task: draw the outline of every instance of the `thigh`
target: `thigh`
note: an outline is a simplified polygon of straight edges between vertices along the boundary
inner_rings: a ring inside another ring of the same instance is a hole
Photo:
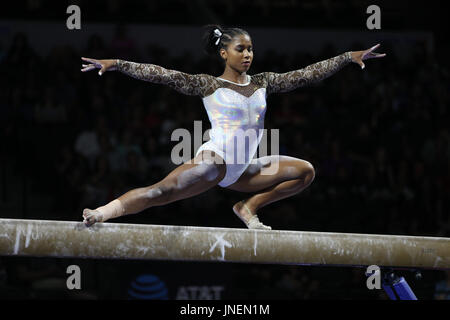
[[[215,186],[224,178],[226,171],[226,167],[222,159],[217,155],[203,151],[197,156],[191,160],[177,167],[164,178],[160,183],[160,184],[175,190],[177,199],[180,199],[192,196],[203,192]]]
[[[232,190],[244,192],[255,192],[263,190],[280,183],[286,181],[300,178],[305,170],[313,166],[307,161],[292,157],[279,155],[272,155],[254,159],[240,178],[233,184],[227,187]]]

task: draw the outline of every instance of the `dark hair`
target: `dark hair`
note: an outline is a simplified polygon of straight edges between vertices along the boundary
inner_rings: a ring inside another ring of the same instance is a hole
[[[248,32],[242,29],[238,28],[224,28],[219,25],[210,24],[203,27],[205,31],[203,35],[203,45],[204,49],[207,54],[219,54],[221,48],[226,48],[235,36],[244,35],[249,36]],[[219,42],[216,46],[217,39],[218,41],[218,37],[214,32],[217,28],[222,34]]]

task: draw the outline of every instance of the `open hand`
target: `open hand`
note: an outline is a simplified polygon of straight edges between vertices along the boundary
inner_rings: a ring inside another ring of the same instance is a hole
[[[97,60],[95,59],[82,57],[81,59],[90,63],[91,64],[82,64],[83,69],[80,70],[83,72],[90,71],[96,69],[100,69],[99,73],[100,77],[104,72],[109,71],[113,71],[117,69],[117,60],[113,59],[114,60]]]
[[[360,65],[362,70],[363,69],[365,68],[365,64],[362,62],[365,60],[375,58],[381,58],[387,55],[385,53],[381,54],[380,53],[372,52],[380,46],[380,44],[377,44],[369,49],[362,51],[355,51],[351,53],[352,57],[352,61]]]

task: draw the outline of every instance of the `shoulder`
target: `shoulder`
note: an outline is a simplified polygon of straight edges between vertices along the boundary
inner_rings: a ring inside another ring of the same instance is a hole
[[[266,87],[268,86],[271,73],[272,72],[263,72],[251,76],[251,82],[261,87]]]
[[[203,97],[207,96],[211,94],[218,88],[221,86],[221,82],[214,76],[207,74],[198,74],[194,75],[194,76],[197,80],[195,84],[198,88],[200,90],[199,94]]]
[[[207,74],[195,74],[194,77],[198,80],[205,84],[210,85],[212,85],[219,82],[217,78],[211,75]]]
[[[216,77],[215,77],[211,75],[202,73],[203,74],[195,74],[196,77],[202,78],[208,81],[212,81],[216,80]]]

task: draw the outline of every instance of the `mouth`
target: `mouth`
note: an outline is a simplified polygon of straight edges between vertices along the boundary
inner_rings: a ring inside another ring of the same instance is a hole
[[[250,61],[246,61],[242,63],[244,66],[250,66],[251,62]]]

